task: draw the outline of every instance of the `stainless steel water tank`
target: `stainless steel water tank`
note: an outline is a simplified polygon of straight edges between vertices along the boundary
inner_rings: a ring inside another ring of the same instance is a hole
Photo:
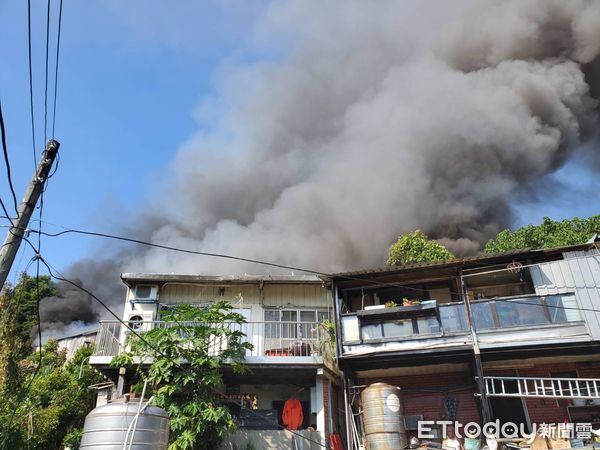
[[[81,443],[79,449],[84,450],[122,450],[127,431],[138,410],[139,403],[134,401],[126,403],[110,403],[96,408],[89,413],[86,418]],[[168,446],[169,428],[169,418],[164,409],[154,406],[147,406],[139,416],[132,443],[131,450],[166,450]]]
[[[405,448],[407,444],[406,432],[403,419],[401,412],[400,393],[397,387],[384,383],[373,383],[361,392],[361,398],[363,424],[365,435],[365,442],[367,450],[399,450]]]

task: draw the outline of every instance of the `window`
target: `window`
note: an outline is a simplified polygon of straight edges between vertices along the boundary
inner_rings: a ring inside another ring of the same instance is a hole
[[[439,322],[436,316],[411,318],[395,320],[389,320],[381,322],[371,323],[368,322],[361,324],[361,338],[366,341],[384,338],[402,338],[412,336],[436,334],[440,334],[440,329]]]
[[[471,303],[471,311],[474,325],[477,330],[481,330],[486,329],[495,328],[494,319],[491,307],[491,303],[485,302],[479,303]]]
[[[412,319],[405,319],[403,320],[391,321],[383,323],[383,335],[386,337],[398,337],[409,336],[414,334]]]
[[[481,330],[498,328],[523,327],[568,322],[581,320],[574,294],[563,294],[544,297],[528,297],[479,301],[473,302],[471,308],[473,319],[476,329]]]
[[[417,319],[417,325],[419,334],[435,334],[440,332],[440,328],[439,323],[436,317],[428,317],[422,318]]]
[[[505,301],[496,302],[496,309],[501,327],[507,327],[527,325],[535,325],[547,323],[543,307],[540,302],[540,298],[525,298],[517,302]]]
[[[450,332],[463,331],[467,329],[466,317],[464,304],[447,304],[439,307],[439,311],[441,323],[445,332]]]
[[[557,323],[575,321],[581,320],[581,318],[575,296],[571,294],[565,295],[555,295],[546,297],[545,301],[548,308],[550,319],[552,323]]]
[[[329,313],[325,310],[293,309],[284,309],[280,310],[264,310],[265,330],[265,345],[267,349],[278,348],[285,348],[295,343],[305,341],[312,341],[318,338],[318,323],[329,318]]]

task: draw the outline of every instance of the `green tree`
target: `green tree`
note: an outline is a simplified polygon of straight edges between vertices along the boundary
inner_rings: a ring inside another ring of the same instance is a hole
[[[5,292],[11,307],[12,320],[16,323],[14,331],[16,342],[16,346],[15,350],[19,358],[25,358],[31,351],[32,342],[31,335],[31,331],[37,323],[37,312],[38,290],[39,289],[39,299],[58,295],[58,289],[49,276],[43,275],[39,277],[39,287],[36,277],[29,276],[27,273],[23,273],[20,277],[18,282],[14,287],[10,286],[5,287]]]
[[[245,336],[240,329],[245,320],[242,315],[232,312],[232,307],[227,301],[220,301],[205,309],[189,305],[178,305],[174,310],[162,312],[162,318],[170,326],[156,328],[143,334],[143,340],[132,334],[129,339],[130,351],[119,355],[112,362],[112,366],[132,366],[137,358],[152,357],[152,363],[148,368],[138,363],[137,370],[142,383],[147,381],[154,394],[154,404],[165,409],[170,417],[171,436],[169,450],[190,449],[214,449],[227,434],[235,428],[235,423],[227,407],[221,404],[217,389],[223,385],[222,366],[228,363],[235,373],[246,373],[248,369],[244,363],[245,352],[253,346],[245,341]]]
[[[591,217],[583,219],[578,218],[568,219],[560,221],[554,221],[545,216],[541,224],[524,226],[513,232],[508,229],[501,231],[495,238],[488,241],[485,245],[485,252],[490,253],[529,248],[537,249],[550,248],[572,245],[582,244],[589,240],[594,234],[600,232],[600,215],[596,215]]]
[[[84,364],[80,375],[80,367],[92,353],[92,348],[81,348],[67,364],[64,350],[59,350],[56,341],[49,341],[40,352],[32,350],[31,331],[37,323],[37,299],[57,295],[56,286],[48,276],[40,276],[39,280],[24,273],[14,287],[7,285],[0,297],[0,448],[18,448],[58,450],[67,435],[76,435],[82,426],[86,415],[94,406],[94,395],[86,386],[100,382],[104,378]]]
[[[387,261],[387,265],[393,266],[406,264],[450,260],[455,256],[442,245],[434,240],[430,239],[420,230],[416,230],[413,232],[402,235],[390,248]]]
[[[0,448],[26,448],[34,450],[58,450],[66,437],[81,429],[86,415],[94,407],[94,395],[86,386],[100,382],[104,378],[85,364],[86,360],[92,353],[92,348],[80,348],[68,363],[65,363],[65,351],[58,349],[57,342],[51,340],[42,347],[42,365],[37,373],[32,368],[36,367],[39,361],[37,353],[33,353],[27,358],[21,361],[19,365],[23,373],[21,388],[14,391],[3,391],[0,395]]]

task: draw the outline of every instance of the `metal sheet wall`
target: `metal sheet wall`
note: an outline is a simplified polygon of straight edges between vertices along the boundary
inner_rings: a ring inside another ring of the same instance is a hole
[[[170,283],[163,286],[160,292],[160,302],[165,304],[186,303],[207,303],[219,298],[228,300],[235,304],[241,296],[244,303],[259,303],[259,290],[258,286],[231,286],[223,287],[224,291],[222,297],[220,294],[220,287],[217,285],[205,285],[177,283]]]
[[[250,285],[228,286],[224,287],[224,293],[220,297],[218,285],[211,286],[196,284],[170,283],[163,286],[160,292],[160,303],[166,304],[185,303],[207,303],[219,298],[227,299],[233,303],[241,302],[245,304],[261,304],[267,307],[287,307],[310,308],[331,308],[330,292],[320,284],[264,284],[262,293],[258,285]]]
[[[264,290],[264,294],[263,305],[269,307],[290,307],[292,306],[302,308],[329,308],[332,306],[331,293],[320,284],[305,284],[299,285],[277,284],[265,285]]]
[[[600,339],[600,313],[592,310],[600,310],[600,250],[594,249],[586,252],[569,252],[564,254],[564,259],[559,261],[544,263],[531,267],[530,270],[537,295],[548,295],[574,292],[576,297],[581,316],[585,318],[591,334],[594,339]]]

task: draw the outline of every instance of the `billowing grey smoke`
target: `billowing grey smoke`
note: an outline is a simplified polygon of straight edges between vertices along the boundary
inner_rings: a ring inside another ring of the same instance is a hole
[[[96,301],[71,284],[60,280],[57,286],[60,293],[58,296],[45,298],[40,303],[40,311],[42,338],[43,342],[51,338],[58,338],[96,329],[99,317],[105,317],[108,313]],[[118,313],[124,301],[125,290],[119,279],[118,268],[113,261],[105,260],[98,261],[90,260],[82,260],[72,265],[69,270],[68,279],[79,286],[83,286],[99,298],[113,307]],[[37,342],[38,331],[36,326],[31,333],[33,343]],[[111,281],[110,277],[115,277]]]
[[[221,70],[218,95],[203,104],[198,114],[211,131],[201,131],[182,146],[169,172],[172,182],[164,199],[156,199],[131,234],[145,236],[156,243],[262,259],[330,271],[379,265],[384,261],[386,250],[399,234],[419,227],[459,254],[475,253],[484,241],[512,222],[511,200],[542,187],[544,179],[576,154],[596,153],[597,102],[589,91],[598,92],[598,57],[600,50],[600,3],[592,1],[488,1],[416,2],[342,0],[323,2],[278,2],[272,5],[257,28],[257,39],[276,53],[284,47],[285,58]],[[264,268],[137,247],[113,257],[112,268],[88,266],[88,277],[97,275],[106,286],[118,283],[118,271],[203,273],[262,272]]]

